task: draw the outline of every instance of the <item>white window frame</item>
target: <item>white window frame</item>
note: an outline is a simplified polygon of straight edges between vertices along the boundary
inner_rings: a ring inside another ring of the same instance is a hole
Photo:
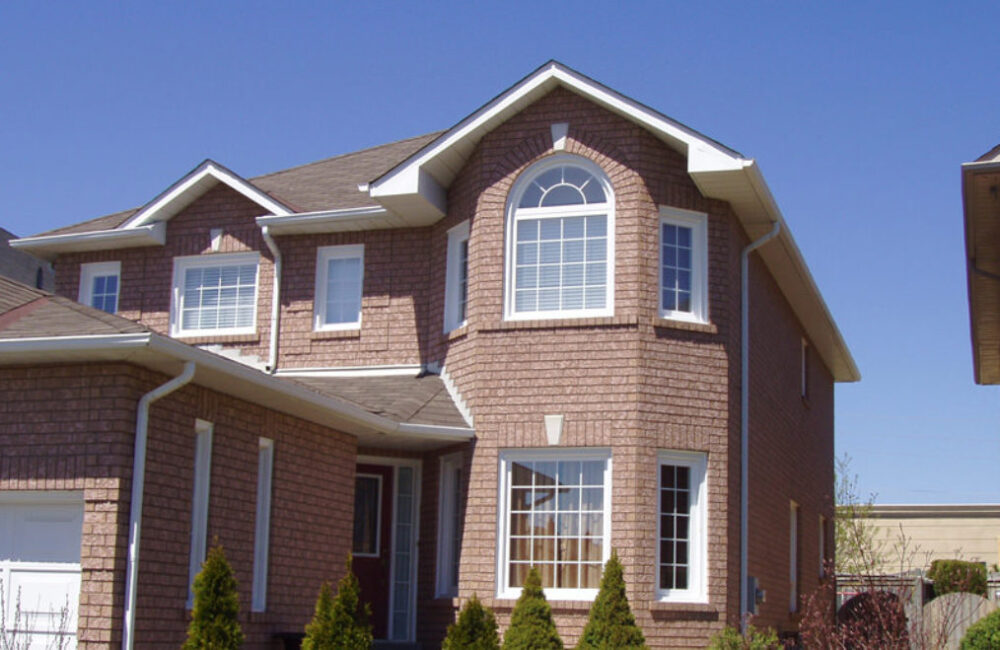
[[[178,338],[252,334],[256,332],[260,286],[260,254],[256,252],[200,255],[174,258],[171,305],[170,310],[170,335]],[[254,284],[254,311],[251,326],[208,329],[183,329],[183,294],[184,274],[186,270],[201,267],[238,266],[254,264],[256,268]]]
[[[439,482],[437,571],[436,572],[436,597],[457,597],[457,575],[453,575],[456,557],[461,551],[455,545],[456,532],[460,523],[455,516],[457,508],[461,506],[462,487],[463,453],[458,452],[441,457],[440,461]]]
[[[274,459],[274,440],[260,436],[258,443],[258,465],[254,544],[254,554],[251,611],[262,612],[266,610],[267,583],[269,558],[269,542],[271,511],[273,467]]]
[[[323,331],[352,330],[361,328],[363,307],[364,267],[364,244],[359,244],[317,247],[317,256],[314,308],[314,331]],[[360,282],[357,288],[357,295],[359,307],[357,320],[351,322],[337,323],[325,323],[328,276],[328,262],[333,259],[355,259],[360,259]]]
[[[118,313],[120,309],[121,281],[121,261],[110,261],[109,262],[87,263],[81,264],[78,302],[88,306],[92,306],[94,280],[99,277],[116,276],[117,282],[115,296],[115,303],[116,309],[113,313]]]
[[[707,454],[703,452],[666,450],[661,450],[657,457],[656,485],[657,495],[655,503],[656,525],[656,560],[654,581],[657,600],[662,602],[681,603],[708,603],[708,533]],[[661,507],[660,493],[662,467],[665,465],[689,467],[691,485],[690,496],[688,555],[688,589],[660,589],[660,569]]]
[[[587,318],[614,315],[615,276],[615,194],[605,171],[594,162],[576,155],[561,154],[551,156],[528,167],[513,185],[508,198],[505,231],[505,254],[504,319],[509,321],[526,320]],[[606,215],[607,241],[605,308],[599,309],[555,310],[524,312],[517,312],[515,303],[516,271],[516,226],[518,221],[528,219],[581,217]],[[601,184],[607,201],[601,204],[527,208],[517,208],[523,194],[537,177],[552,168],[561,166],[573,166],[581,168],[594,176]]]
[[[709,323],[708,292],[708,257],[707,234],[707,214],[668,206],[660,206],[659,232],[657,236],[658,252],[657,286],[659,287],[657,301],[660,317],[665,319],[699,323]],[[692,229],[692,261],[691,312],[664,308],[663,301],[663,224],[669,224]]]
[[[799,533],[798,529],[799,525],[799,505],[794,501],[790,501],[789,514],[789,612],[793,613],[798,611],[799,567]]]
[[[193,584],[195,577],[200,571],[206,556],[211,471],[212,449],[214,424],[197,418],[195,422],[195,439],[194,474],[192,498],[191,526],[187,609],[193,608]]]
[[[465,317],[461,317],[460,311],[462,299],[461,290],[461,246],[464,242],[467,247],[470,237],[470,222],[466,220],[450,229],[448,233],[445,292],[444,332],[447,333],[465,325],[467,321],[468,309],[468,299],[469,273],[468,256],[466,260],[466,273],[465,298],[466,310]]]
[[[499,480],[497,552],[497,598],[516,599],[521,595],[523,587],[509,587],[509,481],[511,464],[520,461],[570,461],[601,460],[605,462],[604,498],[603,502],[604,518],[602,541],[602,564],[606,564],[610,556],[611,548],[613,464],[611,450],[607,448],[563,448],[559,449],[534,448],[526,449],[501,450],[499,456]],[[595,588],[544,588],[547,599],[593,601],[599,590]]]
[[[375,545],[374,543],[375,553],[369,553],[358,552],[353,549],[353,528],[352,531],[352,547],[351,552],[353,557],[372,558],[377,558],[381,556],[382,515],[383,516],[382,508],[383,490],[383,476],[379,474],[359,472],[355,474],[355,482],[359,478],[365,478],[376,479],[377,487],[375,520],[376,524]]]

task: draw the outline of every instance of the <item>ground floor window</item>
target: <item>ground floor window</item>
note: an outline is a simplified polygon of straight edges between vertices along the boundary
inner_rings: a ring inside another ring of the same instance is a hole
[[[551,598],[586,599],[596,595],[604,562],[610,554],[610,516],[611,459],[609,450],[511,450],[501,454],[500,500],[501,508],[498,556],[499,592],[502,598],[517,596],[531,566],[538,567],[543,585]]]
[[[707,602],[706,524],[706,505],[705,492],[706,454],[695,452],[662,451],[659,455],[658,478],[657,569],[657,593],[660,600],[678,602]]]

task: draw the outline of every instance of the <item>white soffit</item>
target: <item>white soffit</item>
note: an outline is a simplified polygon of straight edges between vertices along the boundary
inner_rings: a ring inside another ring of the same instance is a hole
[[[147,204],[118,228],[129,229],[143,226],[153,222],[165,221],[174,216],[219,182],[223,183],[274,215],[287,215],[293,213],[292,209],[271,197],[228,169],[211,160],[206,160]]]

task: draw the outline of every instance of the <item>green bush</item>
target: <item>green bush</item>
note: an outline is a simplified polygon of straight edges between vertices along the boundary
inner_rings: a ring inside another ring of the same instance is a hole
[[[728,626],[712,638],[708,650],[778,650],[783,647],[773,629],[760,630],[749,624],[745,635],[741,635],[737,628]]]
[[[503,650],[562,650],[564,646],[559,636],[553,621],[550,607],[542,590],[540,576],[536,568],[532,567],[527,576],[521,595],[516,604],[511,617],[511,624],[504,635]]]
[[[967,592],[985,596],[987,589],[987,576],[985,566],[981,563],[956,560],[934,560],[928,572],[927,577],[934,581],[935,596],[941,596],[948,593],[959,592]]]
[[[339,581],[336,599],[332,596],[330,584],[327,582],[322,585],[316,602],[313,620],[305,628],[306,635],[301,646],[302,650],[369,650],[373,640],[372,628],[368,621],[370,614],[369,604],[360,602],[360,589],[358,581],[352,570],[352,560],[348,557],[345,576]]]
[[[627,599],[622,566],[616,553],[613,549],[611,557],[604,568],[599,592],[590,610],[588,620],[576,650],[647,650],[642,630],[637,626]]]
[[[186,641],[183,645],[183,650],[229,650],[241,647],[244,637],[238,621],[239,607],[237,583],[221,546],[215,544],[209,551],[200,571],[195,577],[192,589],[194,597],[193,607]]]
[[[475,594],[463,607],[456,622],[448,627],[447,634],[441,646],[441,650],[499,650],[499,640],[497,623],[492,611],[482,605]]]
[[[996,610],[970,626],[962,640],[960,646],[961,650],[993,650],[1000,647],[1000,610]]]

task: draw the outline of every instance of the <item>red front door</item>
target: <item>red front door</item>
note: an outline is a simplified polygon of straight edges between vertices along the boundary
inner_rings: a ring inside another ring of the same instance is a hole
[[[393,483],[393,466],[357,464],[356,472],[353,547],[353,567],[360,584],[362,602],[367,602],[371,605],[373,631],[375,639],[386,639],[388,635],[389,602],[391,562]]]

